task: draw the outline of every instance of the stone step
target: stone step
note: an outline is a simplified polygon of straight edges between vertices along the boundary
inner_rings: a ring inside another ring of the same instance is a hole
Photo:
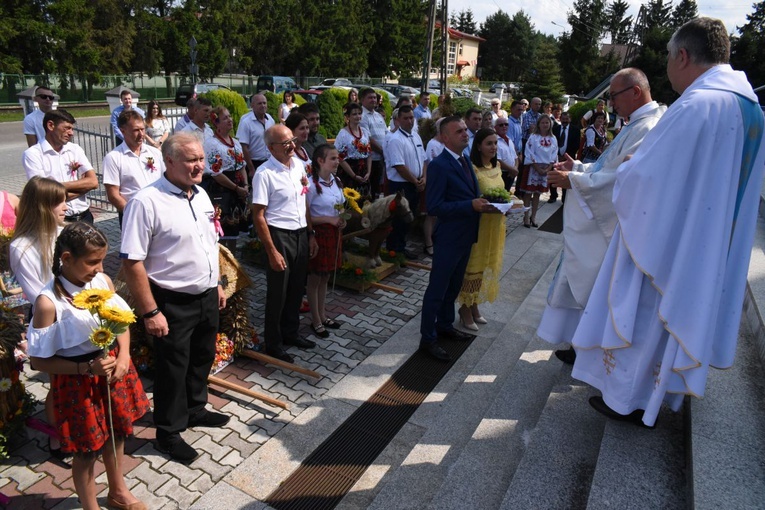
[[[541,313],[540,304],[544,299],[557,262],[560,246],[560,238],[518,228],[508,239],[507,251],[524,251],[502,276],[500,298],[491,305],[482,305],[481,311],[491,322],[482,328],[479,336],[474,343],[479,342],[484,353],[477,362],[458,369],[459,362],[442,381],[426,401],[410,419],[410,423],[423,428],[425,432],[411,448],[400,466],[392,466],[379,483],[383,487],[367,508],[425,508],[439,492],[442,482],[448,478],[460,456],[463,446],[484,426],[484,416],[524,353],[537,325]],[[532,354],[526,362],[531,363],[542,360]],[[461,483],[458,488],[466,491],[471,484]],[[508,313],[520,301],[514,314]],[[493,317],[501,318],[501,322],[494,322]],[[549,351],[543,357],[549,359]],[[466,499],[462,499],[462,509]]]
[[[753,334],[744,323],[740,331],[734,365],[728,370],[710,370],[704,399],[691,399],[692,486],[695,508],[700,510],[724,508],[765,509],[765,381]]]
[[[593,411],[587,402],[590,396],[597,394],[596,390],[568,378],[570,383],[557,385],[549,395],[547,402],[535,427],[528,437],[528,445],[511,481],[499,508],[506,510],[523,508],[568,509],[580,509],[586,506],[590,484],[596,465],[606,418]]]

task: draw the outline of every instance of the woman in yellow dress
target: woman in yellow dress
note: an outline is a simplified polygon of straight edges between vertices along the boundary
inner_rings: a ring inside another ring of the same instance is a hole
[[[477,323],[484,325],[487,321],[482,316],[478,308],[478,303],[493,302],[498,294],[505,239],[505,215],[488,213],[481,215],[479,227],[478,242],[473,245],[460,293],[458,299],[460,304],[459,315],[462,326],[469,330],[478,331]],[[493,129],[480,129],[475,136],[471,151],[470,157],[473,164],[481,194],[492,188],[504,188],[501,169],[497,160],[497,135]]]

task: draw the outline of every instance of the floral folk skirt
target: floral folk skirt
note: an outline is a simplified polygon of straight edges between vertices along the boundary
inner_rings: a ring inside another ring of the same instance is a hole
[[[315,238],[319,247],[317,255],[309,260],[308,273],[317,274],[329,274],[342,265],[342,242],[339,229],[329,224],[313,225],[316,232]]]

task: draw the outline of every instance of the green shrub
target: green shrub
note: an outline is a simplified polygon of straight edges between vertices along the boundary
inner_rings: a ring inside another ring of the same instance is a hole
[[[233,131],[236,132],[240,118],[249,111],[247,104],[242,96],[236,92],[230,90],[218,89],[206,93],[201,96],[209,99],[212,103],[212,107],[223,106],[228,110],[232,117],[234,123],[234,127]]]
[[[336,95],[328,92],[333,89],[328,89],[318,97],[316,103],[319,109],[321,121],[319,132],[328,139],[333,139],[344,126],[344,119],[342,111],[342,104],[336,99]]]
[[[281,94],[276,94],[270,91],[261,92],[265,95],[267,101],[267,113],[272,116],[274,120],[278,123],[279,119],[278,112],[279,105],[283,102]]]
[[[384,90],[380,89],[374,89],[377,93],[381,95],[382,99],[382,105],[385,115],[386,124],[390,122],[390,120],[393,108],[393,105],[391,105],[388,95]]]
[[[476,108],[481,109],[477,103],[470,98],[462,97],[457,98],[452,98],[452,106],[454,110],[455,115],[463,116],[470,108]]]
[[[581,119],[587,111],[594,110],[597,104],[598,99],[594,99],[584,102],[578,102],[570,107],[568,111],[570,115],[572,125],[581,126]]]

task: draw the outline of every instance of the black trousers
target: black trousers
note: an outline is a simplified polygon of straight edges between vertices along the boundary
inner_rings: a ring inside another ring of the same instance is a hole
[[[90,224],[94,224],[94,217],[90,209],[83,212],[78,214],[65,217],[65,222],[85,222]]]
[[[157,431],[157,438],[161,440],[171,434],[179,433],[186,429],[189,418],[203,412],[207,401],[207,379],[215,356],[219,317],[217,288],[212,288],[202,294],[194,295],[169,291],[152,284],[151,289],[158,306],[168,321],[169,333],[166,337],[154,337],[155,366],[154,401],[154,421]]]
[[[285,271],[274,271],[269,264],[266,271],[267,287],[264,333],[265,346],[267,352],[277,353],[282,350],[284,340],[296,340],[298,336],[300,308],[307,276],[309,252],[309,240],[306,228],[291,231],[269,226],[269,231],[275,247],[284,259],[286,266]]]

